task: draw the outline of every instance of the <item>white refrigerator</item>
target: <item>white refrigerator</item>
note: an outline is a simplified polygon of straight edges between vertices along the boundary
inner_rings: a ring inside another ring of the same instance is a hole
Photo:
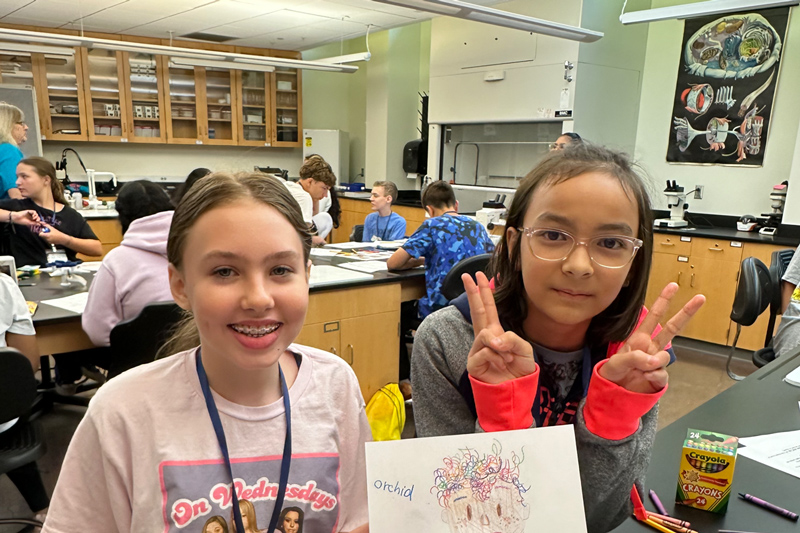
[[[349,137],[348,132],[337,130],[303,129],[303,154],[304,158],[310,155],[315,154],[322,156],[331,166],[337,178],[338,183],[350,183],[349,154]]]

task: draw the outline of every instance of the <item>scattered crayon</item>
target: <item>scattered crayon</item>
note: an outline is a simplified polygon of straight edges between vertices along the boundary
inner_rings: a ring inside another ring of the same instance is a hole
[[[745,494],[739,493],[740,498],[755,504],[768,510],[794,521],[798,521],[799,515],[793,512],[775,505],[749,494]]]
[[[658,496],[653,489],[649,489],[649,496],[654,505],[660,514],[667,516],[669,516],[664,507]]]
[[[663,533],[675,533],[674,531],[659,524],[652,520],[652,519],[649,518],[643,522],[655,529],[662,532]]]
[[[679,526],[688,528],[692,525],[688,522],[676,518],[647,511],[648,517],[655,517],[670,522]]]

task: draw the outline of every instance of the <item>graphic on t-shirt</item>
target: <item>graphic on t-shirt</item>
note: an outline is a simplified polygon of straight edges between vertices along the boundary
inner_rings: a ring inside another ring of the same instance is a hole
[[[230,477],[222,460],[204,461],[163,461],[159,468],[162,494],[165,533],[183,531],[210,533],[228,533],[234,531]],[[339,514],[339,458],[337,454],[293,455],[283,506],[276,528],[284,533],[302,533],[303,529],[315,532],[335,532]],[[279,485],[281,456],[232,458],[234,484],[246,533],[257,533],[267,527],[272,516]]]
[[[471,449],[465,449],[453,456],[443,458],[444,467],[434,471],[434,486],[439,504],[444,510],[442,518],[450,527],[451,533],[523,533],[531,508],[524,495],[530,489],[521,482],[519,466],[524,459],[512,451],[506,459],[497,445],[491,454],[481,454]]]

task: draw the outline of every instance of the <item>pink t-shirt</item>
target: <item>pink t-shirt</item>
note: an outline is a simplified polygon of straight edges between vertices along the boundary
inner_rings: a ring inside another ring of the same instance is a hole
[[[230,484],[196,373],[194,349],[128,371],[100,388],[70,443],[44,527],[44,533],[99,531],[105,532],[200,532],[209,518],[222,516],[232,532]],[[368,521],[364,443],[372,438],[356,376],[343,360],[324,351],[293,344],[289,349],[303,358],[296,379],[289,390],[292,408],[292,460],[284,506],[303,509],[303,532],[346,532]],[[230,452],[238,497],[254,504],[257,527],[266,529],[274,506],[285,434],[283,400],[259,408],[233,404],[214,393]]]

